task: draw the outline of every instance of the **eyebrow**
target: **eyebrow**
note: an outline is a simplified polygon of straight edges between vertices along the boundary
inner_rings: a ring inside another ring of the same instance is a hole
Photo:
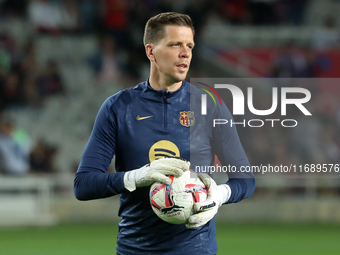
[[[181,41],[170,41],[169,44],[183,44],[183,42]],[[195,43],[188,42],[190,43],[187,44],[193,47],[195,46]]]

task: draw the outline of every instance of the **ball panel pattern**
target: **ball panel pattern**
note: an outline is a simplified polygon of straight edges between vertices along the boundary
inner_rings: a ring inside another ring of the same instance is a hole
[[[207,196],[207,192],[205,186],[200,180],[195,173],[191,171],[186,171],[181,177],[177,178],[173,176],[169,176],[172,182],[171,185],[167,185],[160,183],[155,183],[151,186],[150,191],[150,200],[151,206],[156,215],[166,222],[174,224],[185,224],[190,216],[195,213],[193,210],[193,205],[197,202],[205,200]]]

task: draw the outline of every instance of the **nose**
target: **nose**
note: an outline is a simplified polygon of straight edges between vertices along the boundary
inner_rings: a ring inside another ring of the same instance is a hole
[[[187,47],[183,47],[183,49],[180,54],[180,57],[183,58],[189,58],[189,57],[191,53],[191,52]]]

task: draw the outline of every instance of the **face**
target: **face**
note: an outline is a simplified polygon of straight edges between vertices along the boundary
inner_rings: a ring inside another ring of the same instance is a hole
[[[193,35],[191,28],[183,26],[175,26],[171,25],[165,27],[165,34],[164,38],[160,40],[157,44],[152,44],[146,47],[148,56],[151,62],[151,66],[153,75],[157,76],[158,80],[167,84],[172,84],[177,83],[184,80],[188,72],[192,56],[192,50],[194,46]]]

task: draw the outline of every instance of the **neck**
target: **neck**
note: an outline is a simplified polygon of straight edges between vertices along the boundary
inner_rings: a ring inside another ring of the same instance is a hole
[[[179,89],[182,85],[182,81],[178,82],[179,83],[169,84],[164,84],[156,82],[154,82],[150,77],[149,82],[150,86],[155,90],[164,90],[168,92],[173,92]]]
[[[184,81],[174,82],[168,81],[164,79],[160,79],[160,77],[156,77],[151,74],[149,79],[149,83],[151,87],[155,90],[164,90],[168,92],[172,92],[177,90],[182,86],[182,82]]]

